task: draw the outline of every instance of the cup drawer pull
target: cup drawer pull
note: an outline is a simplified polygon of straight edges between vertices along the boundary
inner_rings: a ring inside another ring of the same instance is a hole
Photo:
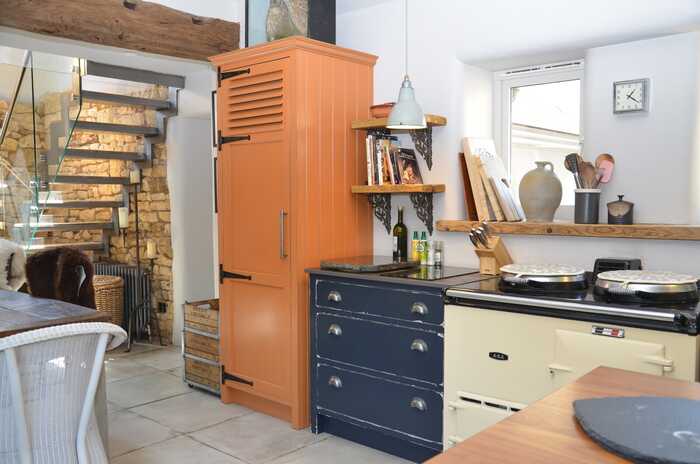
[[[422,316],[426,316],[429,312],[429,311],[427,307],[424,303],[420,302],[416,302],[412,304],[411,309],[411,313],[415,315]]]
[[[328,381],[328,385],[333,388],[338,389],[342,388],[342,383],[341,379],[337,376],[331,376]]]
[[[328,329],[328,334],[330,335],[337,336],[341,336],[342,334],[342,329],[340,325],[336,324],[331,324]]]
[[[421,412],[427,411],[428,407],[427,408],[427,403],[422,399],[418,397],[414,397],[411,401],[410,403],[410,407],[417,410]]]
[[[423,353],[427,352],[428,350],[428,345],[425,341],[420,339],[415,339],[411,344],[411,345],[410,349],[413,351],[417,351]]]
[[[340,293],[338,291],[332,290],[334,291],[329,292],[328,297],[327,296],[328,301],[336,302],[337,303],[342,301],[342,297]]]

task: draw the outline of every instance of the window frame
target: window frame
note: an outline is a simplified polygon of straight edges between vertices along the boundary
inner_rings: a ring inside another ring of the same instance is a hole
[[[508,175],[509,183],[512,179],[511,166],[511,93],[513,88],[531,85],[547,84],[575,80],[581,80],[580,95],[581,100],[580,111],[580,132],[579,139],[583,152],[584,142],[584,94],[585,90],[584,81],[584,60],[575,60],[575,64],[559,68],[549,68],[557,64],[532,66],[533,70],[512,75],[513,69],[494,73],[494,139],[497,150],[502,156]]]

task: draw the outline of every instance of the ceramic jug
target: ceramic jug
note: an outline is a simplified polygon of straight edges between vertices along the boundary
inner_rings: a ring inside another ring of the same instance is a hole
[[[552,163],[547,161],[536,161],[536,168],[526,173],[520,183],[519,190],[519,198],[526,217],[527,221],[532,222],[552,222],[556,211],[561,202],[562,196],[562,184],[555,174]]]

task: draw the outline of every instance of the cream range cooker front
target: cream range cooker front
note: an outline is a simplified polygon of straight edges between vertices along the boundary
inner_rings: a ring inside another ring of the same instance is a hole
[[[699,339],[697,335],[698,312],[694,306],[675,309],[627,307],[587,301],[574,301],[506,295],[493,289],[493,281],[474,283],[472,288],[448,289],[446,293],[445,321],[444,444],[448,448],[505,418],[601,365],[684,380],[699,380]]]

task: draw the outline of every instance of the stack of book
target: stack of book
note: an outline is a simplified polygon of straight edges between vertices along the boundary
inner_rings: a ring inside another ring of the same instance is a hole
[[[402,148],[399,145],[397,137],[386,135],[368,135],[366,139],[367,167],[367,185],[374,185],[423,184],[422,178],[414,150]]]
[[[525,217],[524,212],[514,196],[507,180],[507,173],[502,158],[497,154],[493,140],[485,138],[464,138],[463,143],[464,153],[460,153],[465,192],[465,198],[468,220],[508,221],[512,222],[523,221]]]

